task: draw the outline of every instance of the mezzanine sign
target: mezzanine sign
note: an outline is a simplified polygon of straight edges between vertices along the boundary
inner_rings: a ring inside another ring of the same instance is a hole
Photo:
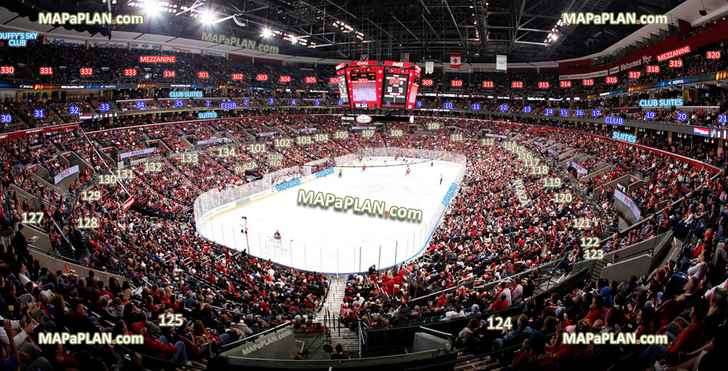
[[[139,56],[139,63],[162,64],[171,64],[176,63],[176,55],[147,55],[145,56]]]
[[[657,61],[660,62],[680,56],[691,52],[691,49],[689,45],[687,45],[682,47],[662,53],[657,56]]]

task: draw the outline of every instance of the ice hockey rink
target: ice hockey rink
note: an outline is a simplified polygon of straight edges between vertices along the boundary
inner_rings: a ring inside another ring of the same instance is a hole
[[[347,273],[365,271],[371,266],[386,268],[420,255],[442,215],[443,209],[442,201],[452,184],[464,170],[462,164],[453,162],[376,157],[364,159],[368,167],[363,171],[359,163],[353,163],[349,167],[335,168],[333,174],[305,182],[298,186],[248,202],[238,207],[206,218],[198,228],[204,237],[237,250],[242,250],[249,246],[248,252],[255,256],[300,269],[328,273]],[[308,191],[332,193],[338,196],[348,196],[385,201],[388,208],[392,205],[423,210],[421,223],[375,217],[364,214],[358,215],[351,210],[345,213],[329,209],[299,206],[297,198],[299,189]],[[247,217],[248,240],[241,231],[243,224],[242,217]],[[281,236],[279,240],[272,238],[277,230]],[[411,172],[407,175],[405,161],[409,164]],[[337,175],[342,171],[342,178]]]

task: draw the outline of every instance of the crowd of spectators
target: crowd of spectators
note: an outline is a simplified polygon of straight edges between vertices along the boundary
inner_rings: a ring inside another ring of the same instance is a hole
[[[682,242],[677,254],[648,275],[623,281],[589,280],[562,294],[554,292],[523,303],[512,318],[513,327],[502,331],[488,331],[484,317],[475,316],[459,334],[458,341],[471,351],[489,354],[482,369],[539,370],[578,370],[608,366],[619,369],[696,370],[719,370],[724,368],[728,314],[728,255],[725,242],[725,213],[726,177],[722,175],[669,212],[672,217],[667,228],[674,230]],[[633,334],[639,342],[644,335],[667,341],[651,343],[589,344],[568,344],[564,335],[590,334],[600,336],[605,333],[613,338]]]
[[[195,54],[180,52],[162,52],[158,50],[124,49],[108,47],[91,47],[61,43],[46,43],[27,48],[19,48],[0,56],[0,65],[16,67],[12,76],[3,78],[14,82],[55,83],[73,84],[88,83],[122,84],[127,83],[187,83],[194,82],[214,87],[221,83],[236,85],[249,85],[260,88],[270,88],[284,86],[291,88],[325,89],[329,87],[329,78],[334,75],[333,69],[316,69],[305,66],[292,68],[280,65],[253,64],[251,60],[234,56],[227,58],[220,56]],[[175,56],[175,63],[141,63],[140,56],[160,55]],[[52,67],[52,75],[39,75],[40,67]],[[279,82],[280,76],[288,76],[292,79],[285,85]],[[316,83],[305,83],[304,77],[316,77]],[[174,71],[173,76],[165,75],[165,71]],[[259,74],[267,74],[265,79],[257,78]],[[92,68],[86,71],[82,76],[82,68]],[[242,74],[242,80],[232,74]]]
[[[5,75],[2,79],[18,82],[75,84],[85,82],[120,84],[132,82],[150,84],[148,88],[138,89],[136,85],[118,85],[111,95],[77,95],[73,91],[49,93],[44,91],[26,91],[20,99],[4,100],[0,105],[0,112],[13,118],[2,126],[2,131],[56,125],[66,122],[78,122],[93,116],[113,114],[129,115],[147,111],[175,111],[181,115],[190,110],[220,109],[222,103],[235,103],[237,107],[262,109],[287,106],[340,107],[337,85],[328,82],[333,76],[333,68],[255,64],[248,60],[176,52],[177,63],[172,65],[139,63],[139,56],[148,55],[150,51],[108,48],[59,45],[50,43],[29,48],[21,48],[0,57],[0,64],[16,67],[14,75]],[[717,72],[725,69],[726,46],[721,43],[703,47],[681,57],[684,67],[668,68],[669,60],[651,63],[660,67],[660,74],[648,74],[639,67],[616,74],[618,85],[606,85],[602,78],[596,78],[594,86],[584,87],[575,79],[569,89],[560,89],[557,70],[510,70],[506,73],[478,72],[468,73],[440,72],[422,77],[433,82],[432,86],[421,86],[417,108],[500,112],[503,104],[508,104],[508,112],[521,113],[527,104],[531,109],[529,114],[546,115],[545,108],[554,109],[553,117],[563,116],[560,109],[569,109],[565,116],[591,118],[591,109],[601,109],[599,119],[608,116],[618,116],[624,119],[679,122],[702,126],[726,126],[726,91],[719,85],[686,86],[669,84],[658,88],[651,87],[657,82]],[[205,93],[205,99],[170,99],[170,89],[158,83],[195,83]],[[685,107],[668,106],[653,108],[639,107],[639,100],[682,97]],[[48,60],[60,61],[52,76],[38,76],[38,69]],[[473,95],[467,98],[435,96],[430,93],[451,93]],[[205,78],[199,78],[197,73],[213,65],[217,68]],[[80,76],[80,67],[93,67],[93,76]],[[510,89],[510,81],[524,81],[525,89]],[[706,58],[706,51],[720,52],[722,58],[715,60]],[[600,98],[597,93],[620,90],[625,93]],[[177,72],[174,78],[163,78],[163,70],[173,69]],[[642,71],[639,79],[630,80],[626,74],[638,70]],[[132,77],[123,75],[123,69],[132,68],[138,73]],[[494,89],[483,89],[482,81],[494,81]],[[450,86],[450,80],[463,80],[463,86],[456,88]],[[316,84],[303,83],[305,76],[316,76]],[[279,76],[292,76],[291,83],[279,83]],[[243,73],[243,81],[230,79],[233,73]],[[549,82],[549,89],[536,88],[539,81]],[[256,77],[262,73],[269,77],[260,82]],[[543,100],[523,101],[525,96]]]
[[[654,224],[648,223],[623,236],[613,237],[616,221],[609,202],[603,198],[593,198],[594,204],[578,198],[579,189],[590,193],[588,185],[583,182],[574,190],[575,200],[567,207],[559,207],[553,203],[554,194],[543,189],[543,179],[530,177],[512,166],[514,159],[497,147],[484,151],[475,146],[469,158],[473,160],[460,192],[434,236],[424,259],[418,259],[394,270],[351,276],[343,310],[343,320],[348,323],[364,315],[372,326],[389,327],[411,322],[438,320],[488,308],[508,308],[513,301],[500,302],[499,294],[505,287],[498,286],[472,290],[460,284],[471,281],[476,288],[484,283],[502,280],[559,258],[564,258],[564,265],[568,267],[581,257],[580,236],[594,236],[604,238],[603,251],[615,250],[664,231],[668,219],[659,214]],[[584,133],[559,130],[539,134],[539,138],[565,144],[608,163],[621,175],[639,173],[647,181],[633,192],[645,215],[659,211],[657,205],[665,206],[704,184],[711,173],[704,170],[694,169],[677,160],[667,159],[626,144],[622,145],[609,141],[598,147],[589,145],[601,141],[587,140]],[[523,177],[527,192],[533,202],[526,207],[511,210],[516,202],[512,182],[517,177]],[[573,221],[580,218],[591,220],[595,226],[587,233],[578,230]],[[532,285],[527,276],[525,281],[515,280],[502,285]],[[410,304],[410,299],[422,297],[428,300]],[[602,149],[604,153],[588,152],[588,147]],[[523,136],[524,142],[534,142],[534,138]],[[500,127],[498,133],[508,133],[507,129]],[[539,153],[546,158],[546,150]]]
[[[442,128],[426,134],[411,125],[396,126],[407,132],[403,138],[393,138],[379,130],[369,139],[352,133],[347,139],[333,140],[335,131],[342,129],[337,116],[313,116],[278,114],[213,121],[203,125],[183,123],[94,132],[82,135],[75,130],[64,134],[40,133],[4,142],[3,214],[11,229],[19,220],[24,209],[13,187],[17,187],[44,202],[43,212],[60,227],[45,226],[57,251],[74,250],[70,257],[82,264],[122,276],[139,292],[116,291],[94,281],[90,286],[113,293],[106,298],[82,295],[85,307],[72,307],[82,318],[86,307],[102,314],[116,298],[122,303],[138,301],[138,309],[130,308],[130,319],[122,312],[123,323],[112,317],[110,323],[151,338],[142,353],[178,363],[203,359],[206,349],[282,322],[296,315],[312,315],[325,295],[326,277],[316,273],[297,271],[216,245],[197,236],[188,205],[199,192],[242,184],[270,171],[332,156],[340,156],[367,146],[394,146],[462,152],[469,158],[466,178],[423,257],[390,271],[352,276],[342,312],[344,322],[364,316],[373,327],[388,327],[405,322],[453,318],[483,311],[507,309],[534,294],[537,276],[524,275],[510,281],[506,278],[550,262],[566,269],[582,255],[581,237],[594,236],[607,239],[615,230],[617,215],[608,203],[592,203],[575,182],[553,189],[543,188],[543,177],[559,177],[563,171],[547,153],[558,144],[621,167],[624,173],[641,172],[643,177],[665,187],[673,187],[676,181],[686,183],[679,193],[656,194],[658,203],[676,198],[705,182],[705,172],[661,173],[668,167],[682,164],[627,145],[593,145],[570,129],[535,130],[519,124],[443,118]],[[107,174],[119,154],[151,147],[156,149],[147,162],[159,161],[166,170],[158,174],[148,173],[143,162],[131,166],[133,176],[122,179],[119,184],[100,184],[98,175]],[[56,171],[65,150],[83,159],[83,169],[73,184],[64,190],[36,180],[38,168]],[[185,307],[193,318],[215,322],[160,334],[156,315],[167,309]],[[546,175],[536,175],[505,142],[481,143],[481,129],[508,136],[548,166]],[[331,140],[315,142],[307,148],[297,145],[277,149],[271,140],[303,134],[326,133]],[[606,252],[658,233],[661,224],[613,239],[602,246]],[[519,201],[513,190],[513,180],[522,179],[530,200],[527,206],[515,207]],[[206,341],[196,348],[183,331],[198,332],[207,327]],[[80,218],[98,218],[98,228],[84,231],[74,224]],[[251,161],[261,164],[257,169],[236,174],[234,165]],[[82,200],[81,192],[96,189],[101,191],[101,201]],[[582,218],[595,223],[589,231],[578,230],[573,221]],[[556,192],[573,195],[572,203],[554,202]],[[209,145],[199,144],[215,138],[235,138],[235,142]],[[443,289],[451,290],[410,304],[409,300]],[[250,149],[249,143],[266,143],[266,155]],[[447,140],[452,133],[463,133],[464,142]],[[281,163],[271,163],[270,154],[280,154]],[[51,290],[50,298],[69,292]],[[192,153],[198,161],[181,161]],[[481,287],[491,281],[499,281],[500,285]],[[133,197],[131,209],[122,206]],[[459,285],[465,281],[473,283],[473,288]],[[248,330],[231,331],[238,326]],[[228,156],[219,155],[224,147]],[[24,172],[30,180],[22,181]]]
[[[538,126],[442,117],[442,129],[426,131],[416,125],[389,125],[406,133],[404,138],[391,138],[381,129],[368,139],[351,132],[347,139],[333,139],[342,126],[338,117],[297,112],[270,112],[276,106],[339,107],[332,69],[255,64],[234,58],[176,53],[175,65],[141,64],[138,59],[148,51],[50,44],[0,54],[0,65],[15,66],[15,74],[2,77],[9,82],[58,83],[196,83],[206,86],[204,99],[169,99],[169,88],[117,89],[111,97],[29,93],[19,100],[0,102],[0,113],[14,118],[1,131],[58,125],[101,113],[124,116],[84,124],[89,133],[77,129],[4,138],[0,144],[0,315],[5,318],[0,335],[3,362],[7,369],[105,369],[114,364],[140,369],[155,361],[181,366],[205,360],[221,346],[292,319],[311,318],[325,297],[328,280],[323,274],[296,270],[206,241],[195,230],[191,205],[200,193],[244,184],[280,169],[353,152],[365,147],[392,146],[460,152],[468,157],[466,177],[422,256],[388,270],[372,270],[349,276],[340,320],[348,325],[362,319],[374,329],[468,317],[471,321],[458,336],[459,344],[474,352],[495,352],[493,367],[512,369],[586,369],[607,363],[633,367],[718,369],[725,343],[728,287],[726,243],[728,180],[692,163],[647,149],[602,138],[612,130],[529,119]],[[419,97],[418,109],[476,110],[522,112],[525,106],[538,115],[590,117],[592,109],[600,109],[600,117],[615,116],[633,120],[678,121],[701,126],[725,126],[726,93],[720,86],[672,87],[594,99],[525,101],[511,96],[544,93],[536,84],[548,80],[551,92],[559,88],[557,71],[511,71],[507,73],[442,73],[420,92],[481,94],[478,98]],[[671,229],[683,242],[679,256],[661,265],[653,274],[623,282],[589,281],[564,294],[537,296],[545,265],[566,274],[584,255],[583,238],[598,237],[601,251],[610,252]],[[667,61],[659,63],[661,74],[646,74],[632,82],[622,71],[615,86],[598,79],[588,89],[576,81],[569,94],[584,95],[724,70],[727,50],[723,43],[696,50],[681,58],[684,67],[670,68]],[[668,335],[668,346],[611,347],[563,344],[562,333],[607,332]],[[79,264],[115,275],[109,279],[77,275],[72,268],[51,272],[30,254],[27,227],[48,235],[56,254]],[[725,156],[713,142],[643,132],[640,142],[715,164],[724,164]],[[143,345],[72,346],[39,344],[39,333],[64,331],[143,336]],[[610,202],[616,179],[629,175],[629,193],[644,214],[655,216],[639,227],[619,234],[619,216]],[[209,110],[231,104],[252,109],[236,118],[196,123],[188,109]],[[482,315],[515,310],[514,328],[496,336],[487,330]],[[505,136],[548,168],[545,174],[535,174],[513,145],[499,139],[482,143],[483,131]],[[681,97],[693,108],[660,107],[648,118],[639,100]],[[318,134],[328,135],[308,145],[274,146],[273,139]],[[145,160],[125,162],[127,173],[113,172],[123,153],[153,149]],[[586,176],[558,160],[558,156],[575,150]],[[183,314],[181,326],[164,327],[159,316],[165,313]],[[55,185],[54,177],[76,164],[80,171],[69,180]],[[522,204],[513,188],[521,180],[529,200]],[[544,187],[544,178],[562,178],[561,186]],[[707,50],[722,52],[719,60],[706,59]],[[52,76],[38,76],[40,67],[53,67]],[[464,134],[464,142],[448,140],[451,133]],[[514,80],[523,81],[526,89],[509,88]],[[458,115],[462,113],[422,111],[428,115]],[[495,89],[482,89],[483,80],[493,80]],[[36,222],[28,221],[34,211],[45,216]],[[79,221],[94,221],[94,228],[81,228]],[[253,150],[252,143],[266,144],[265,152]],[[82,66],[94,69],[90,76],[81,76]],[[509,95],[509,99],[481,97],[486,94]],[[452,79],[463,79],[463,87],[450,86]],[[88,199],[89,191],[99,191],[99,200]],[[291,83],[278,83],[283,75],[292,76]],[[316,83],[304,84],[306,76],[316,76]],[[169,111],[165,114],[141,115],[151,111]],[[164,70],[175,70],[174,77],[165,76]],[[571,202],[557,202],[568,194]]]
[[[19,236],[23,213],[40,211],[45,217],[42,225],[33,225],[48,233],[56,250],[68,252],[68,244],[73,248],[68,257],[88,266],[119,274],[129,281],[125,285],[143,290],[132,296],[129,292],[83,296],[85,306],[103,315],[112,302],[123,311],[108,319],[107,328],[145,335],[144,346],[133,351],[181,365],[191,360],[205,360],[212,347],[284,322],[298,315],[312,315],[322,300],[328,283],[321,274],[300,272],[221,247],[200,239],[189,221],[190,207],[194,193],[211,188],[211,183],[189,170],[193,169],[213,173],[226,169],[210,155],[200,154],[200,164],[176,167],[171,160],[163,159],[167,167],[163,173],[149,175],[137,165],[121,184],[101,184],[98,175],[111,173],[107,165],[113,155],[145,147],[147,132],[130,130],[127,135],[114,137],[99,133],[87,140],[76,132],[67,133],[64,139],[42,133],[18,140],[3,143],[3,169],[2,204],[3,226]],[[77,179],[65,188],[41,181],[38,168],[55,170],[50,154],[61,148],[71,150],[85,161]],[[170,333],[160,333],[158,315],[166,310],[184,313],[189,322]],[[92,230],[83,230],[75,224],[82,218],[93,218],[98,226]],[[46,294],[48,300],[62,298],[68,291],[51,288]],[[27,193],[42,203],[40,209],[17,195]],[[131,211],[120,207],[132,194],[137,198]],[[88,200],[83,194],[93,190],[100,190],[100,200]],[[97,291],[109,291],[101,283],[89,281]],[[27,345],[37,345],[38,328]],[[138,299],[140,309],[124,306]],[[42,331],[64,330],[65,323]],[[188,174],[196,181],[194,185],[179,174]],[[198,131],[197,135],[206,139],[211,132]],[[98,156],[96,150],[106,153],[107,159]],[[60,227],[50,226],[49,220],[55,220]],[[106,327],[102,324],[94,327],[98,332]],[[174,135],[184,138],[184,134],[173,130]],[[195,131],[188,128],[187,134],[194,136]],[[226,181],[225,172],[217,176]],[[19,318],[3,313],[4,318]],[[38,140],[37,147],[28,144]],[[77,309],[75,301],[70,310]],[[154,294],[159,289],[164,295]],[[33,358],[23,364],[32,364]]]

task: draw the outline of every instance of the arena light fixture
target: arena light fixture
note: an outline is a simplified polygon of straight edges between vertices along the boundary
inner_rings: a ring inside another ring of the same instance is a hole
[[[562,29],[565,25],[566,24],[562,21],[564,20],[559,19],[557,23],[555,24],[547,35],[544,41],[545,46],[549,47],[552,43],[557,41],[562,34]]]
[[[261,32],[260,36],[264,38],[264,39],[268,39],[271,38],[274,34],[274,32],[268,27],[264,27]]]
[[[157,0],[144,0],[142,3],[142,8],[145,14],[151,17],[155,17],[159,16],[162,12],[162,7],[159,1]]]
[[[215,14],[212,10],[208,9],[205,9],[200,12],[199,21],[204,25],[211,25],[215,23],[215,19],[216,15]]]
[[[291,41],[289,42],[293,45],[299,45],[306,46],[308,42],[306,39],[309,36],[303,35],[305,36],[298,36],[291,34],[284,34],[283,38],[286,40]],[[274,37],[276,33],[274,31]]]

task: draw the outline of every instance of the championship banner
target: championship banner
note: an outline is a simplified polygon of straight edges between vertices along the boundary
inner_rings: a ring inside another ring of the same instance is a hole
[[[425,74],[430,74],[434,73],[434,62],[432,61],[426,61],[425,64]]]
[[[496,71],[506,71],[507,69],[507,55],[496,55]]]

